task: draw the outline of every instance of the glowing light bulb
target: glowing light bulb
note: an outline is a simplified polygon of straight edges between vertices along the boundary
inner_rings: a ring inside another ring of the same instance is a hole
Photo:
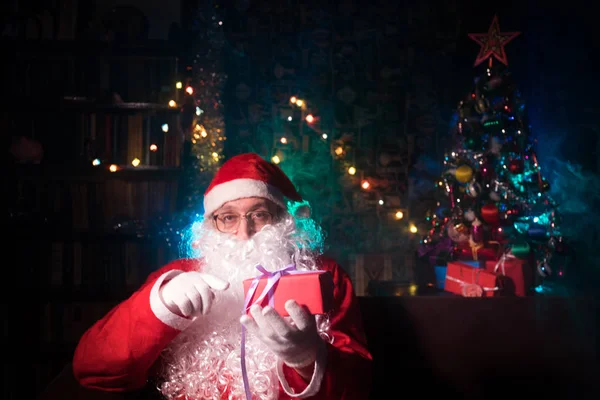
[[[187,86],[185,90],[187,94],[188,93],[190,95],[191,95],[194,93],[194,89],[191,86]]]
[[[370,183],[366,180],[365,180],[361,183],[361,187],[366,190],[367,189],[370,187]]]
[[[403,212],[401,211],[397,211],[395,214],[395,218],[399,220],[403,218]]]
[[[134,167],[137,167],[140,163],[141,162],[138,158],[134,158],[131,163]]]
[[[282,144],[286,144],[288,142],[287,139],[288,138],[282,137],[280,140],[280,141]]]
[[[314,122],[314,116],[311,114],[310,114],[305,117],[306,121],[310,124],[310,123]]]
[[[417,233],[418,229],[417,228],[414,224],[411,224],[409,229],[411,233]]]
[[[337,155],[339,156],[343,154],[343,148],[340,146],[335,149],[336,156]]]
[[[149,147],[150,151],[155,152],[158,150],[158,146],[155,144],[151,144]]]
[[[162,128],[162,131],[166,133],[167,132],[169,131],[169,125],[165,123],[166,124],[163,124],[161,128]]]
[[[290,99],[290,101],[293,105],[294,104],[297,102],[297,98],[294,96],[293,95]]]
[[[95,166],[97,166],[101,164],[101,161],[99,159],[95,159],[92,161],[92,165]]]
[[[116,172],[118,169],[117,165],[113,164],[111,166],[110,164],[109,170],[112,172]]]
[[[173,108],[177,106],[177,104],[174,100],[170,100],[168,104],[169,106]]]
[[[180,81],[176,83],[176,87],[177,89],[181,89],[182,87],[182,81],[181,83]]]
[[[351,175],[355,175],[356,173],[356,168],[352,166],[353,167],[349,167],[348,169],[348,173]]]
[[[276,155],[274,156],[273,156],[271,160],[272,160],[273,163],[278,164],[281,162],[280,158]]]

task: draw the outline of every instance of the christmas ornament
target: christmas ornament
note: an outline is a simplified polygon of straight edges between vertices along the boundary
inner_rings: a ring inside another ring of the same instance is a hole
[[[481,190],[481,185],[476,181],[474,180],[469,183],[467,190],[468,195],[474,198],[478,197],[481,193],[482,189]]]
[[[504,47],[506,45],[520,34],[520,32],[501,32],[499,26],[498,17],[495,15],[487,33],[473,33],[467,34],[471,39],[478,43],[481,47],[480,51],[473,66],[477,66],[492,56],[508,67],[508,63]]]
[[[446,216],[448,215],[448,209],[445,207],[439,206],[441,207],[436,208],[435,213],[436,217],[442,219]]]
[[[547,235],[547,230],[545,226],[538,224],[531,224],[527,232],[528,236],[532,239],[541,239],[546,237]]]
[[[511,252],[516,258],[523,259],[527,259],[529,255],[531,250],[530,246],[528,242],[524,240],[519,240],[514,243],[511,247]]]
[[[537,263],[537,271],[540,276],[544,277],[548,277],[552,272],[552,271],[549,265],[546,260],[543,260]]]
[[[475,109],[479,114],[483,114],[487,112],[489,109],[490,105],[489,101],[485,98],[481,97],[479,97],[476,102],[475,105]]]
[[[465,211],[464,216],[467,221],[474,221],[476,217],[475,212],[472,210],[470,209]]]
[[[512,174],[519,174],[523,173],[524,169],[524,163],[522,159],[514,159],[509,162],[508,168],[509,170]]]
[[[473,171],[471,167],[467,165],[460,165],[456,170],[455,175],[457,180],[461,183],[466,183],[470,181],[472,179],[473,175]]]
[[[499,211],[498,207],[494,204],[485,204],[481,209],[481,216],[483,220],[489,224],[494,225],[500,224],[499,223]]]
[[[469,229],[461,222],[456,222],[447,224],[447,233],[449,238],[454,242],[459,243],[468,242],[470,237],[469,233]]]

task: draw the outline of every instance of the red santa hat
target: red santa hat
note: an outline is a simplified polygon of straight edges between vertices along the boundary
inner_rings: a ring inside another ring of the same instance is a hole
[[[290,180],[278,166],[267,161],[255,153],[245,153],[231,158],[222,165],[215,175],[204,195],[204,213],[207,217],[227,202],[243,198],[258,197],[269,199],[280,206],[286,208],[285,198],[295,201],[302,201],[301,197]]]

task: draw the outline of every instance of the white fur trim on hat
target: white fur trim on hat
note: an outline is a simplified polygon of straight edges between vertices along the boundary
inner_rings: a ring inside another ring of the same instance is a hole
[[[265,198],[272,201],[282,207],[286,207],[283,196],[279,189],[263,181],[252,179],[236,179],[219,184],[216,186],[205,195],[204,200],[205,215],[210,215],[227,202],[239,199],[253,197],[258,197]]]

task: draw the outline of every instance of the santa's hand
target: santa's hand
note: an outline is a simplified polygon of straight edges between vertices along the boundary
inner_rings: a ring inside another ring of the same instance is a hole
[[[194,317],[201,314],[207,314],[210,310],[214,296],[214,290],[225,290],[229,287],[229,283],[219,278],[209,274],[194,271],[179,274],[174,278],[163,285],[160,290],[160,295],[162,300],[169,310],[183,317]]]
[[[315,318],[303,308],[295,300],[288,300],[284,306],[292,319],[292,323],[287,322],[276,310],[267,305],[263,310],[259,305],[253,305],[250,309],[251,317],[247,315],[242,316],[240,320],[247,330],[255,335],[278,357],[286,364],[295,369],[307,367],[315,362],[319,348],[323,343],[318,335]]]

